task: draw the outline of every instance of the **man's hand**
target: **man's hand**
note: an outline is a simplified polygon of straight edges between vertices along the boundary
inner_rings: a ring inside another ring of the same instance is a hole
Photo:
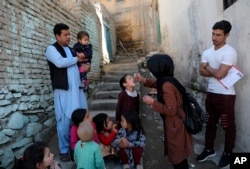
[[[78,62],[80,62],[84,61],[85,57],[84,53],[78,53],[77,51],[77,56]]]
[[[211,74],[207,71],[207,67],[210,65],[207,63],[201,63],[199,68],[199,72],[201,76],[207,77],[211,77]]]

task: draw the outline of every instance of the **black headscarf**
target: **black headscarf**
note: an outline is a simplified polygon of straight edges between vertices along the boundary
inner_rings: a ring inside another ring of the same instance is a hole
[[[156,84],[158,93],[157,96],[157,100],[162,103],[164,103],[163,97],[162,94],[162,85],[166,82],[170,82],[175,85],[180,92],[186,92],[185,88],[182,86],[176,78],[174,78],[174,64],[172,59],[169,55],[165,54],[154,54],[147,62],[147,66],[149,70],[157,79]]]
[[[172,77],[174,76],[174,66],[172,58],[169,55],[165,54],[154,54],[147,62],[147,66],[151,73],[158,79],[158,78],[169,77],[169,76]]]

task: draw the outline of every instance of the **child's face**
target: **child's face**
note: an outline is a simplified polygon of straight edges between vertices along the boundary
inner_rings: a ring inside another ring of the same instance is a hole
[[[83,38],[78,40],[80,44],[85,45],[89,44],[89,37],[87,36],[83,36],[85,37],[81,37]]]
[[[127,75],[125,79],[125,83],[123,83],[123,84],[126,89],[135,87],[136,86],[135,82],[134,77],[130,76],[132,75]]]
[[[38,167],[44,169],[50,166],[53,162],[54,158],[54,154],[49,151],[51,150],[47,147],[46,149],[45,147],[45,151],[43,161],[40,167]]]
[[[106,123],[104,125],[104,129],[107,130],[111,130],[113,125],[113,124],[112,120],[108,117],[107,116]]]
[[[129,123],[127,123],[127,122],[123,115],[121,117],[121,125],[123,129],[131,130],[132,128],[131,124]]]

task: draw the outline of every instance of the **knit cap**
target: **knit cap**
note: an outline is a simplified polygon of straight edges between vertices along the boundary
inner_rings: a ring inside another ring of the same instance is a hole
[[[92,125],[89,121],[85,120],[86,121],[81,122],[79,125],[77,132],[78,137],[82,140],[81,141],[85,142],[93,140],[94,133],[94,129]]]

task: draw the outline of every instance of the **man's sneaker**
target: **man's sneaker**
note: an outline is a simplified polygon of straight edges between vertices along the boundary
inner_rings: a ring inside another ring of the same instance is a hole
[[[207,160],[208,158],[213,157],[216,155],[215,151],[214,150],[210,150],[204,149],[202,153],[201,154],[197,156],[196,160],[199,162],[203,162]]]
[[[230,153],[223,152],[221,159],[219,163],[219,168],[223,169],[221,168],[227,168],[230,164]]]

